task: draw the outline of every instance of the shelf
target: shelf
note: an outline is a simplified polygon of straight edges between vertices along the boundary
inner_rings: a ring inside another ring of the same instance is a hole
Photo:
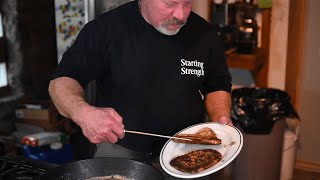
[[[236,52],[235,51],[226,53],[227,57],[227,62],[229,67],[234,68],[246,69],[251,71],[253,72],[257,72],[263,65],[265,60],[264,56],[264,52],[263,49],[259,48],[253,53],[251,54],[240,54]]]

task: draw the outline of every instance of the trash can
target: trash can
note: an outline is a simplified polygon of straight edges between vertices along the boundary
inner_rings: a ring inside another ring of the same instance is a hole
[[[234,180],[279,180],[280,178],[284,136],[286,128],[286,117],[299,118],[296,112],[290,102],[290,97],[286,92],[276,89],[268,88],[246,87],[233,90],[232,93],[232,119],[235,126],[238,127],[243,134],[244,140],[243,148],[233,163],[232,178]]]

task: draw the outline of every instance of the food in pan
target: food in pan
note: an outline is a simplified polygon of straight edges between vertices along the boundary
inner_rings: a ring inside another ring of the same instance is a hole
[[[179,156],[175,158],[170,161],[170,165],[176,169],[180,171],[193,174],[196,173],[200,172],[209,168],[213,166],[219,162],[222,158],[222,157],[221,153],[215,150],[211,149],[204,149],[200,150],[195,150],[183,155]]]
[[[109,176],[107,176],[93,177],[85,180],[132,180],[134,179],[130,179],[126,177],[119,175],[113,175]]]
[[[192,140],[192,141],[177,139],[173,139],[173,141],[180,143],[193,144],[197,144],[212,145],[216,145],[221,144],[221,139],[217,138],[217,136],[215,132],[210,128],[206,127],[204,127],[194,134],[181,134],[175,135],[175,137],[184,138]]]

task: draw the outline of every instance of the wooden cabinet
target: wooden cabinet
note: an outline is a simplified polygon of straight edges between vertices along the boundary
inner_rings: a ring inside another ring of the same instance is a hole
[[[245,69],[249,70],[253,72],[256,72],[260,70],[264,64],[265,57],[263,49],[259,48],[255,50],[256,51],[252,54],[240,54],[236,52],[227,53],[227,62],[229,66],[229,67],[233,67],[238,68]]]
[[[19,29],[23,62],[22,73],[22,84],[23,82],[25,96],[35,99],[49,99],[49,95],[47,90],[51,75],[57,65],[56,47],[55,30],[54,0],[33,0],[32,2],[23,0],[17,0],[17,16],[19,24]]]

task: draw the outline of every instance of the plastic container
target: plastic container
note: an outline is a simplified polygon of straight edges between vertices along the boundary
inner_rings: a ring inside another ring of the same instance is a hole
[[[61,142],[62,138],[62,133],[58,132],[38,132],[40,133],[30,134],[32,135],[27,135],[22,138],[21,143],[27,145],[34,147],[38,147],[46,145],[50,145],[52,143],[57,142]]]
[[[55,148],[58,146],[55,142],[52,146],[34,147],[33,147],[26,145],[23,146],[22,149],[23,156],[29,158],[46,162],[58,164],[64,164],[73,161],[72,148],[71,144],[63,144],[61,147],[59,144],[59,148]]]

